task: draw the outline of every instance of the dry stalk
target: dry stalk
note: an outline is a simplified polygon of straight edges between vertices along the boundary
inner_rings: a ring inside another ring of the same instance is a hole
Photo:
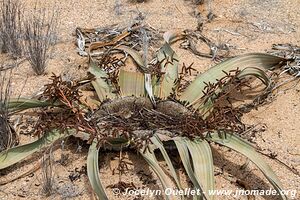
[[[42,170],[42,190],[43,194],[48,197],[49,195],[50,197],[53,192],[54,188],[54,181],[53,162],[53,157],[52,148],[50,148],[48,154],[46,151],[42,159],[41,172]]]

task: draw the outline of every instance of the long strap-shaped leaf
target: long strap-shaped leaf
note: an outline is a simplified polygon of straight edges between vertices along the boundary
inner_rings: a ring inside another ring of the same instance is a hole
[[[174,167],[171,161],[170,157],[169,157],[167,152],[163,145],[162,141],[160,139],[157,135],[154,135],[151,139],[152,143],[156,146],[158,147],[162,154],[170,170],[171,174],[175,181],[178,188],[181,189],[182,189],[182,187],[176,172]]]
[[[20,146],[14,147],[0,153],[0,169],[3,169],[21,161],[32,154],[36,152],[47,145],[51,144],[57,140],[65,137],[69,135],[67,134],[62,134],[57,130],[53,130],[41,138],[34,142]]]
[[[160,180],[165,191],[168,188],[173,188],[172,186],[172,182],[170,178],[168,176],[163,170],[159,164],[157,160],[153,151],[148,148],[147,148],[144,153],[142,149],[140,152],[143,157],[150,166],[152,169],[156,174]],[[166,199],[170,200],[175,199],[172,195],[170,196],[166,196]]]
[[[211,68],[205,72],[199,75],[188,87],[182,94],[179,99],[183,101],[189,102],[190,105],[195,105],[204,94],[202,92],[207,84],[204,83],[215,83],[222,78],[225,74],[224,72],[228,73],[229,71],[238,69],[242,70],[249,67],[256,67],[260,68],[269,69],[276,65],[285,60],[285,59],[275,56],[267,54],[257,53],[250,53],[252,54],[247,54],[235,57],[227,60]]]
[[[121,94],[123,97],[128,96],[134,96],[138,97],[145,96],[145,87],[144,76],[142,73],[138,72],[132,72],[121,69],[119,75],[119,82],[121,93]]]
[[[102,101],[108,98],[112,99],[116,97],[116,94],[112,92],[116,89],[113,88],[113,86],[106,82],[105,78],[108,78],[108,75],[101,69],[100,69],[92,60],[89,68],[89,72],[95,76],[95,79],[91,82],[93,86],[96,91],[98,97],[100,101]]]
[[[261,80],[266,87],[265,89],[266,89],[270,88],[271,84],[271,82],[269,78],[266,73],[262,69],[254,67],[250,67],[243,69],[237,76],[237,78],[241,79],[246,77],[253,76]],[[216,94],[220,93],[226,86],[223,88],[217,88],[215,91],[214,90],[215,94],[214,96],[210,96],[202,99],[202,103],[201,101],[197,102],[194,106],[194,108],[198,109],[200,114],[205,118],[208,116],[213,109],[214,103],[213,104],[215,97],[216,99]]]
[[[184,166],[186,172],[193,184],[196,189],[200,190],[201,194],[203,194],[203,190],[201,187],[201,186],[196,177],[191,164],[192,162],[190,158],[189,151],[184,138],[175,138],[174,141],[180,156],[182,162]],[[203,199],[204,195],[196,195],[195,194],[194,199]]]
[[[87,172],[90,183],[93,189],[99,198],[101,200],[108,200],[108,198],[103,187],[99,178],[99,167],[98,162],[99,150],[97,147],[97,143],[95,140],[91,145],[89,149],[87,160]]]
[[[153,92],[153,90],[151,78],[151,74],[147,73],[148,69],[146,65],[143,63],[145,63],[139,53],[133,49],[121,45],[115,49],[121,50],[129,54],[137,64],[142,70],[144,73],[144,83],[145,89],[147,93],[148,94],[151,101],[154,105],[156,104],[155,99]]]
[[[146,71],[147,69],[145,68],[143,60],[139,53],[133,49],[126,46],[121,45],[115,48],[122,51],[123,51],[129,54],[136,63],[142,70]]]
[[[167,98],[172,93],[175,86],[175,82],[178,78],[178,65],[179,59],[177,55],[170,46],[170,44],[166,43],[159,49],[157,56],[158,61],[162,64],[160,65],[161,69],[161,73],[162,71],[163,73],[159,81],[155,80],[154,90],[154,94],[159,97],[163,99]]]
[[[49,106],[58,106],[61,105],[57,102],[58,103],[53,103],[46,101],[42,101],[35,99],[19,98],[13,99],[15,98],[11,98],[8,103],[8,108],[10,112],[17,112],[32,108],[46,107]]]
[[[249,76],[253,76],[259,79],[268,87],[270,85],[271,81],[269,77],[267,75],[262,69],[254,67],[248,67],[243,70],[238,74],[238,78],[243,78]]]
[[[258,167],[280,195],[281,199],[286,200],[287,200],[287,198],[282,192],[283,188],[279,180],[269,165],[263,160],[258,152],[256,152],[252,145],[245,141],[241,138],[233,134],[226,134],[225,138],[224,135],[220,137],[220,133],[211,133],[209,138],[208,139],[216,143],[223,145],[232,149],[242,154],[251,160]]]
[[[152,83],[151,74],[147,73],[145,73],[144,76],[145,80],[144,78],[145,82],[145,88],[148,95],[151,101],[154,106],[156,105],[156,101],[154,95]]]
[[[194,173],[197,180],[201,185],[203,190],[206,194],[206,198],[212,200],[214,199],[214,196],[209,196],[209,191],[213,191],[214,189],[214,174],[213,159],[211,149],[209,143],[205,140],[196,140],[194,141],[186,140],[186,143],[193,161]]]

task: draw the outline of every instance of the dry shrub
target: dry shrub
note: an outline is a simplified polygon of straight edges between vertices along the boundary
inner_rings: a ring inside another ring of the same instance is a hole
[[[25,43],[24,48],[26,52],[26,58],[30,63],[34,71],[38,75],[44,74],[47,62],[50,56],[50,50],[52,46],[56,43],[56,34],[58,23],[58,13],[56,8],[54,7],[50,9],[46,9],[38,8],[38,3],[34,7],[33,11],[24,21]]]
[[[1,1],[0,10],[0,37],[2,44],[2,52],[7,53],[9,53],[13,58],[17,58],[21,56],[23,51],[22,50],[22,22],[23,8],[22,3],[18,0],[3,0]]]
[[[54,188],[54,182],[53,163],[53,157],[52,148],[50,148],[48,154],[46,151],[42,159],[41,172],[42,170],[42,191],[44,195],[48,197],[49,195],[50,197],[53,192]]]
[[[6,70],[8,71],[0,71],[0,152],[6,149],[11,147],[15,144],[17,143],[16,136],[16,135],[9,123],[9,120],[8,103],[10,95],[10,91],[11,85],[10,83],[11,79],[10,80],[11,74],[11,70]]]

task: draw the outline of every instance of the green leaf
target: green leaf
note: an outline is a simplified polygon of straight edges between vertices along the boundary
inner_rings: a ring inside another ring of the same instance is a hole
[[[216,133],[211,133],[209,137],[207,139],[222,145],[230,148],[242,154],[251,160],[262,172],[274,187],[279,194],[281,194],[281,199],[286,200],[287,198],[286,196],[279,192],[282,192],[283,188],[280,181],[275,174],[271,168],[263,159],[260,155],[252,146],[252,145],[245,141],[241,138],[233,134],[227,134],[223,133],[223,134],[218,133],[214,132]]]
[[[250,53],[252,54],[247,54],[235,57],[222,62],[203,73],[198,76],[187,88],[182,94],[179,99],[190,103],[188,104],[193,106],[197,109],[199,106],[199,102],[204,95],[202,92],[207,84],[204,83],[215,83],[226,75],[224,72],[228,73],[232,70],[243,70],[250,67],[255,67],[263,69],[269,69],[282,62],[286,59],[275,56],[267,54],[257,53]]]
[[[155,96],[157,96],[163,99],[167,98],[172,93],[175,86],[175,82],[178,78],[178,61],[179,59],[177,55],[172,49],[168,43],[165,43],[160,49],[158,52],[157,57],[159,63],[160,61],[161,72],[163,73],[159,80],[155,79],[154,88],[154,92]]]
[[[146,70],[146,68],[145,68],[143,60],[139,53],[133,49],[126,46],[121,45],[121,46],[116,47],[116,49],[123,51],[129,54],[136,63],[142,70]]]
[[[70,134],[61,134],[58,130],[54,130],[46,134],[41,138],[34,142],[27,144],[11,148],[7,150],[0,153],[0,169],[3,169],[13,165],[13,164],[17,163],[36,152],[40,150],[44,147],[53,143],[57,140],[68,136]]]
[[[144,76],[142,73],[138,72],[132,72],[121,69],[119,75],[119,83],[121,94],[121,96],[125,97],[126,96],[134,96],[138,97],[145,96],[145,89],[144,80]]]
[[[102,147],[107,150],[119,151],[124,148],[128,147],[130,144],[130,140],[127,139],[122,137],[118,137],[114,138],[111,138],[107,139],[107,144],[106,144]]]
[[[164,147],[162,142],[158,136],[156,135],[154,135],[151,139],[152,143],[160,150],[169,168],[172,176],[174,179],[178,188],[181,189],[182,189],[182,187],[178,177],[175,169]]]
[[[146,65],[145,67],[144,61],[138,52],[133,49],[121,45],[115,49],[121,50],[129,54],[137,64],[140,68],[141,70],[144,74],[144,86],[147,93],[148,94],[151,101],[155,106],[155,99],[153,93],[151,78],[151,74],[147,73],[148,69]]]
[[[153,151],[154,150],[150,150],[150,148],[146,148],[145,152],[142,151],[144,150],[140,150],[140,153],[156,174],[160,180],[164,189],[171,188],[173,188],[171,179],[167,176],[167,175],[163,170],[159,164],[157,160]],[[166,199],[175,199],[171,196],[166,196]]]
[[[191,160],[188,148],[186,141],[186,140],[187,139],[179,137],[181,138],[174,138],[174,141],[180,156],[182,162],[186,172],[188,176],[192,182],[195,188],[197,189],[203,194],[203,189],[202,189],[197,177],[196,176],[194,172],[191,164],[192,162],[192,160]],[[203,195],[199,195],[195,195],[194,199],[203,199]]]
[[[102,185],[99,176],[99,167],[98,162],[99,150],[97,147],[97,143],[95,140],[91,145],[89,149],[87,160],[87,172],[90,183],[93,189],[97,195],[99,199],[104,200],[108,200],[108,198]]]
[[[249,67],[244,69],[238,74],[238,78],[241,78],[239,79],[249,76],[253,76],[259,79],[268,87],[270,85],[271,81],[269,77],[267,75],[262,69],[254,67]]]
[[[199,139],[194,141],[186,140],[186,143],[193,161],[194,173],[197,180],[206,195],[205,195],[207,199],[214,199],[214,196],[208,196],[209,192],[214,190],[214,174],[213,159],[211,149],[209,144],[207,141]]]
[[[102,101],[108,98],[111,99],[115,98],[116,96],[116,94],[112,92],[116,89],[110,84],[108,83],[104,80],[108,78],[108,75],[101,69],[92,61],[91,62],[89,68],[89,72],[93,75],[95,76],[95,80],[92,80],[92,84],[95,90],[100,101]]]
[[[267,75],[262,69],[253,67],[248,67],[239,72],[239,73],[237,76],[237,78],[241,79],[246,77],[253,76],[261,80],[262,82],[266,87],[265,89],[267,89],[271,87],[271,81]],[[216,95],[212,95],[214,96],[208,96],[204,98],[203,98],[202,102],[206,102],[204,103],[200,103],[200,102],[194,105],[195,108],[199,106],[198,110],[202,115],[204,118],[208,116],[213,109],[214,105],[214,100],[216,97]],[[226,84],[224,88],[218,88],[215,90],[215,94],[217,94],[226,88]]]
[[[19,98],[17,99],[11,98],[8,103],[8,108],[10,112],[19,112],[27,109],[34,108],[44,107],[51,106],[58,106],[61,105],[57,102],[58,103],[53,103],[46,101],[42,101],[34,99]]]

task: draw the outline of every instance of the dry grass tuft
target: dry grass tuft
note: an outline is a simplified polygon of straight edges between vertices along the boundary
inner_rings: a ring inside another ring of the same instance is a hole
[[[38,75],[42,75],[45,71],[48,60],[50,56],[50,50],[52,46],[56,43],[58,20],[58,13],[56,8],[54,6],[51,10],[38,8],[38,5],[35,5],[32,15],[24,20],[25,43],[24,47],[26,54],[27,59],[30,63],[34,71]]]
[[[14,58],[18,58],[23,55],[21,54],[23,53],[22,46],[22,23],[23,7],[21,1],[17,0],[2,0],[0,3],[0,38],[2,45],[2,52],[7,53],[8,53]]]
[[[53,194],[54,186],[54,181],[53,164],[53,157],[52,150],[50,147],[49,153],[45,153],[45,154],[42,159],[42,169],[41,167],[42,173],[42,191],[45,196],[50,196]]]

